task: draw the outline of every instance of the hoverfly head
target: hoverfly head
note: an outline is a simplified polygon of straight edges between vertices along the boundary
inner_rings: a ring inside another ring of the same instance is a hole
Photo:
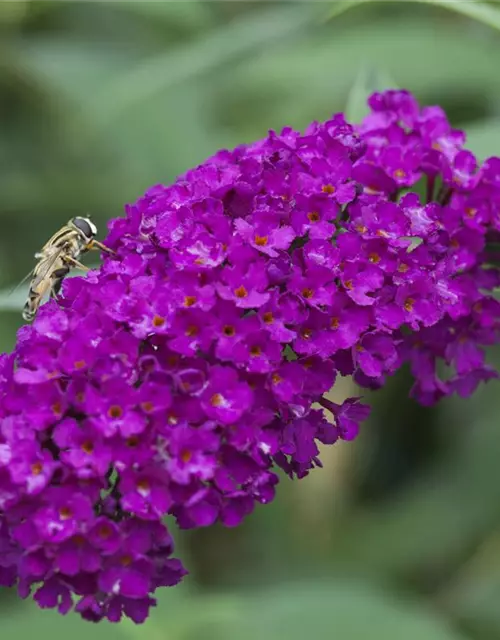
[[[71,225],[77,229],[77,230],[88,244],[97,234],[97,228],[93,222],[89,218],[83,217],[76,217],[71,220]]]

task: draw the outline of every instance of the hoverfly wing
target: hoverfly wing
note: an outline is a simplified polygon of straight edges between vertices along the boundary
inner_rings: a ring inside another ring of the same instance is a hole
[[[34,277],[31,283],[31,287],[32,289],[37,287],[49,273],[54,265],[64,252],[65,246],[55,247],[46,257],[41,258],[37,266],[33,272]]]
[[[31,279],[31,286],[34,286],[39,283],[41,279],[43,279],[59,256],[60,252],[59,248],[55,248],[57,249],[45,257],[43,253],[39,252],[35,254],[35,258],[39,260],[38,264],[17,283],[9,292],[9,296],[15,292],[25,283]],[[43,268],[38,269],[35,280],[33,280],[38,267],[42,266],[44,264]]]
[[[36,269],[32,269],[27,275],[12,288],[9,292],[9,296],[16,292],[23,284],[33,277],[35,270]]]

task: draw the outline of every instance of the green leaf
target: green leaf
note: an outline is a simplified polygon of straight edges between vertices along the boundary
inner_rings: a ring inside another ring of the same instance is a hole
[[[407,3],[412,2],[418,4],[426,4],[434,7],[438,6],[448,10],[456,12],[483,23],[495,29],[500,30],[500,10],[491,5],[485,3],[478,0],[457,1],[443,0],[408,0]],[[348,10],[362,5],[379,3],[382,0],[353,0],[350,2],[335,2],[334,8],[330,10],[327,19],[332,19]]]
[[[473,632],[474,637],[500,638],[500,609],[498,605],[500,598],[500,536],[498,530],[492,536],[480,545],[459,571],[455,573],[438,596],[438,600],[442,608],[460,622],[461,626]]]
[[[191,0],[188,2],[162,2],[146,0],[141,0],[141,2],[131,2],[128,0],[115,1],[115,6],[118,5],[122,11],[145,18],[151,18],[152,20],[159,21],[169,28],[197,30],[211,26],[213,22],[212,15],[206,4],[197,0]]]
[[[470,124],[466,128],[467,139],[466,146],[472,150],[478,157],[481,160],[493,155],[500,155],[500,119],[496,118],[493,118]]]
[[[335,19],[334,18],[341,15],[350,9],[358,5],[364,4],[370,0],[347,0],[343,1],[341,0],[339,1],[335,1],[327,16],[327,20]]]
[[[437,39],[435,24],[421,13],[410,20],[412,6],[409,11],[395,16],[383,14],[375,21],[362,20],[352,25],[347,24],[333,34],[327,25],[312,36],[306,34],[299,40],[287,43],[263,56],[246,61],[219,77],[220,93],[217,104],[220,123],[229,122],[245,141],[262,135],[263,128],[280,128],[285,124],[303,129],[313,119],[327,119],[332,112],[344,110],[354,79],[368,62],[372,68],[382,69],[397,80],[397,85],[411,90],[423,104],[440,104],[452,114],[457,105],[469,103],[483,111],[495,103],[500,87],[500,54],[487,39],[471,30],[458,29],[455,21],[442,21]]]
[[[73,640],[88,640],[90,633],[93,640],[124,640],[124,634],[119,625],[114,625],[105,621],[97,625],[82,620],[78,615],[73,613],[63,616],[53,610],[42,610],[31,600],[26,602],[21,601],[2,610],[1,629],[2,636],[6,638],[34,638],[38,636],[42,627],[46,635],[56,640],[65,640],[69,637]]]
[[[6,24],[12,25],[16,25],[23,22],[27,14],[29,2],[28,0],[16,0],[16,2],[10,2],[0,3],[0,23],[4,28]]]
[[[435,466],[427,469],[409,485],[394,494],[380,505],[360,510],[339,524],[334,536],[333,557],[335,566],[349,565],[371,575],[423,580],[461,562],[463,555],[495,526],[500,526],[500,515],[498,511],[498,453],[500,449],[500,432],[495,411],[498,394],[496,382],[478,388],[473,397],[467,400],[453,399],[442,402],[437,410],[442,411],[442,423],[450,425],[450,437],[454,439],[445,457],[437,460]]]
[[[368,97],[376,91],[383,91],[387,89],[396,89],[397,86],[388,73],[384,71],[376,69],[366,65],[361,68],[358,73],[348,96],[347,103],[345,111],[348,122],[360,123],[369,111],[367,103]]]
[[[43,89],[47,95],[55,102],[71,100],[74,104],[70,115],[80,117],[86,103],[93,100],[95,92],[108,85],[115,77],[120,76],[137,63],[138,52],[129,46],[119,46],[115,43],[111,44],[57,37],[46,39],[34,37],[13,45],[12,54],[18,69],[29,79]],[[71,105],[62,104],[69,109]]]
[[[10,312],[14,311],[20,313],[22,309],[23,305],[26,300],[28,292],[28,286],[21,287],[17,290],[13,291],[10,289],[0,291],[0,312]]]
[[[159,638],[169,638],[169,640],[197,640],[201,638],[205,640],[207,628],[217,628],[221,626],[236,624],[239,618],[241,601],[238,595],[212,595],[204,592],[199,594],[192,593],[188,596],[179,597],[171,592],[183,589],[183,584],[170,589],[164,589],[156,594],[158,598],[158,607],[152,611],[150,619],[144,625],[145,635],[142,629],[130,623],[125,622],[127,634],[130,638]],[[188,593],[186,588],[184,594]]]
[[[291,640],[302,640],[307,637],[348,639],[367,638],[393,640],[458,640],[463,637],[452,631],[447,622],[417,602],[400,599],[378,587],[354,581],[348,578],[340,579],[336,582],[330,581],[281,585],[270,589],[262,590],[258,594],[248,593],[243,596],[239,607],[240,612],[235,623],[213,626],[207,637],[222,640],[237,638],[241,640],[275,640],[282,637]]]
[[[188,83],[177,88],[174,93],[165,88],[158,92],[154,100],[138,103],[129,104],[107,125],[105,133],[108,146],[113,152],[126,181],[122,191],[122,197],[125,201],[134,199],[150,185],[156,183],[167,183],[192,166],[196,166],[222,145],[217,128],[210,125],[205,112],[207,95],[202,86]],[[94,133],[89,139],[96,144],[103,133],[97,124]]]
[[[274,45],[285,37],[290,37],[313,23],[317,10],[313,5],[301,4],[295,6],[285,5],[274,9],[257,12],[255,16],[245,16],[213,31],[196,42],[185,46],[177,51],[167,51],[150,57],[136,65],[132,69],[120,74],[100,92],[93,96],[89,106],[94,109],[103,124],[113,119],[118,113],[134,104],[154,99],[156,94],[167,89],[172,89],[177,84],[203,76],[230,62],[234,64],[234,58],[248,55],[254,51],[259,51],[265,46]]]
[[[500,30],[500,10],[489,4],[475,0],[470,0],[467,2],[449,2],[449,0],[411,0],[430,5],[438,5],[444,8],[467,16],[485,24],[495,29]]]

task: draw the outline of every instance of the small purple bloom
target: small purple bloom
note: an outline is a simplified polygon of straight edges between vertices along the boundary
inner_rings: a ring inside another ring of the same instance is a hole
[[[367,333],[353,350],[355,361],[363,373],[370,378],[379,378],[387,373],[393,373],[399,365],[399,356],[396,342],[387,335],[374,333]]]
[[[282,226],[270,227],[264,220],[255,226],[242,219],[235,220],[235,230],[244,240],[257,250],[273,258],[278,256],[278,251],[288,249],[296,235],[291,227],[287,226]]]
[[[170,475],[177,484],[189,484],[194,477],[204,481],[210,480],[214,475],[217,465],[216,453],[220,445],[220,439],[213,429],[200,427],[195,429],[184,424],[173,429],[169,438],[169,454],[167,462],[167,468]]]
[[[382,287],[384,280],[384,276],[382,272],[378,267],[367,264],[350,262],[346,265],[342,277],[342,282],[344,289],[347,294],[357,305],[364,306],[369,306],[375,304],[376,300],[375,292]]]
[[[266,274],[265,263],[262,259],[257,258],[249,264],[242,261],[245,251],[235,253],[235,257],[240,261],[232,266],[226,266],[221,273],[221,283],[216,286],[217,291],[220,297],[224,300],[232,301],[239,308],[247,309],[255,307],[258,308],[267,302],[269,298],[269,294],[265,290],[268,284],[268,279]]]
[[[171,505],[172,501],[168,487],[165,483],[165,475],[158,472],[145,470],[141,472],[129,470],[127,470],[122,473],[119,486],[121,497],[120,501],[123,509],[141,518],[148,520],[154,520],[167,512]]]
[[[34,495],[43,491],[50,482],[53,475],[59,466],[50,453],[39,449],[32,442],[16,447],[15,453],[10,450],[9,455],[8,466],[10,477],[13,483],[24,487],[27,495]]]
[[[360,424],[368,418],[370,411],[370,407],[359,402],[360,398],[348,398],[340,405],[329,400],[323,399],[321,403],[323,407],[331,412],[335,419],[339,436],[345,440],[353,440],[358,434]]]
[[[145,558],[135,556],[127,552],[126,548],[119,551],[117,555],[109,557],[105,563],[102,570],[99,575],[99,587],[102,592],[111,596],[122,596],[126,598],[135,599],[145,598],[150,590],[151,579],[153,570],[152,563]]]
[[[40,507],[34,515],[34,524],[42,540],[47,542],[58,543],[66,540],[79,533],[85,523],[92,520],[93,515],[92,504],[89,498],[83,494],[74,492],[69,488],[59,488],[53,487],[47,495],[47,499],[50,498],[46,505]]]
[[[88,572],[93,573],[99,570],[101,566],[101,557],[99,552],[91,546],[83,535],[77,534],[59,546],[55,558],[55,568],[62,574],[69,576],[74,576],[82,572]]]
[[[41,608],[57,608],[59,612],[64,615],[70,611],[73,604],[69,588],[60,580],[56,577],[53,577],[46,580],[43,585],[38,588],[34,595],[35,600]]]
[[[216,366],[211,369],[210,381],[202,397],[202,406],[208,417],[219,420],[224,424],[230,424],[240,419],[243,414],[250,408],[252,401],[252,392],[249,386],[244,382],[240,381],[237,373],[232,368]]]
[[[291,219],[294,228],[298,236],[303,236],[307,233],[310,239],[331,239],[336,230],[334,222],[339,214],[339,206],[335,201],[329,198],[327,194],[317,197],[310,196],[306,198],[299,193],[296,197],[296,202],[297,208],[293,211]]]
[[[71,467],[79,478],[97,477],[105,475],[111,463],[112,453],[110,448],[105,443],[100,432],[89,424],[81,425],[74,419],[66,418],[57,425],[54,432],[54,441],[61,450],[61,461]]]

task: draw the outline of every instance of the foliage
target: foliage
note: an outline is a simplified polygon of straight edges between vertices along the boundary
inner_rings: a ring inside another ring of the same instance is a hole
[[[48,234],[72,215],[91,213],[104,236],[105,223],[154,181],[166,182],[218,149],[262,136],[269,127],[301,126],[347,107],[351,117],[361,117],[367,92],[390,85],[410,88],[422,102],[444,106],[455,125],[469,132],[469,146],[482,158],[500,152],[500,11],[495,2],[376,2],[372,0],[328,3],[170,2],[0,2],[2,121],[0,132],[1,191],[0,278],[0,347],[12,347],[24,290],[7,295],[31,267],[33,254]],[[500,441],[496,387],[484,388],[471,402],[447,401],[439,409],[419,410],[407,400],[407,381],[403,373],[372,399],[375,409],[372,421],[357,443],[341,445],[324,457],[325,467],[298,486],[281,485],[279,501],[268,509],[261,507],[240,530],[216,528],[187,536],[193,571],[188,588],[170,589],[152,619],[143,628],[98,626],[91,632],[106,637],[172,638],[297,637],[307,632],[323,636],[330,632],[342,638],[409,639],[496,638],[500,635],[498,537],[500,522],[497,494]],[[74,616],[64,619],[51,612],[41,612],[6,593],[0,600],[2,634],[34,634],[43,622],[56,638],[88,634],[88,627]]]

